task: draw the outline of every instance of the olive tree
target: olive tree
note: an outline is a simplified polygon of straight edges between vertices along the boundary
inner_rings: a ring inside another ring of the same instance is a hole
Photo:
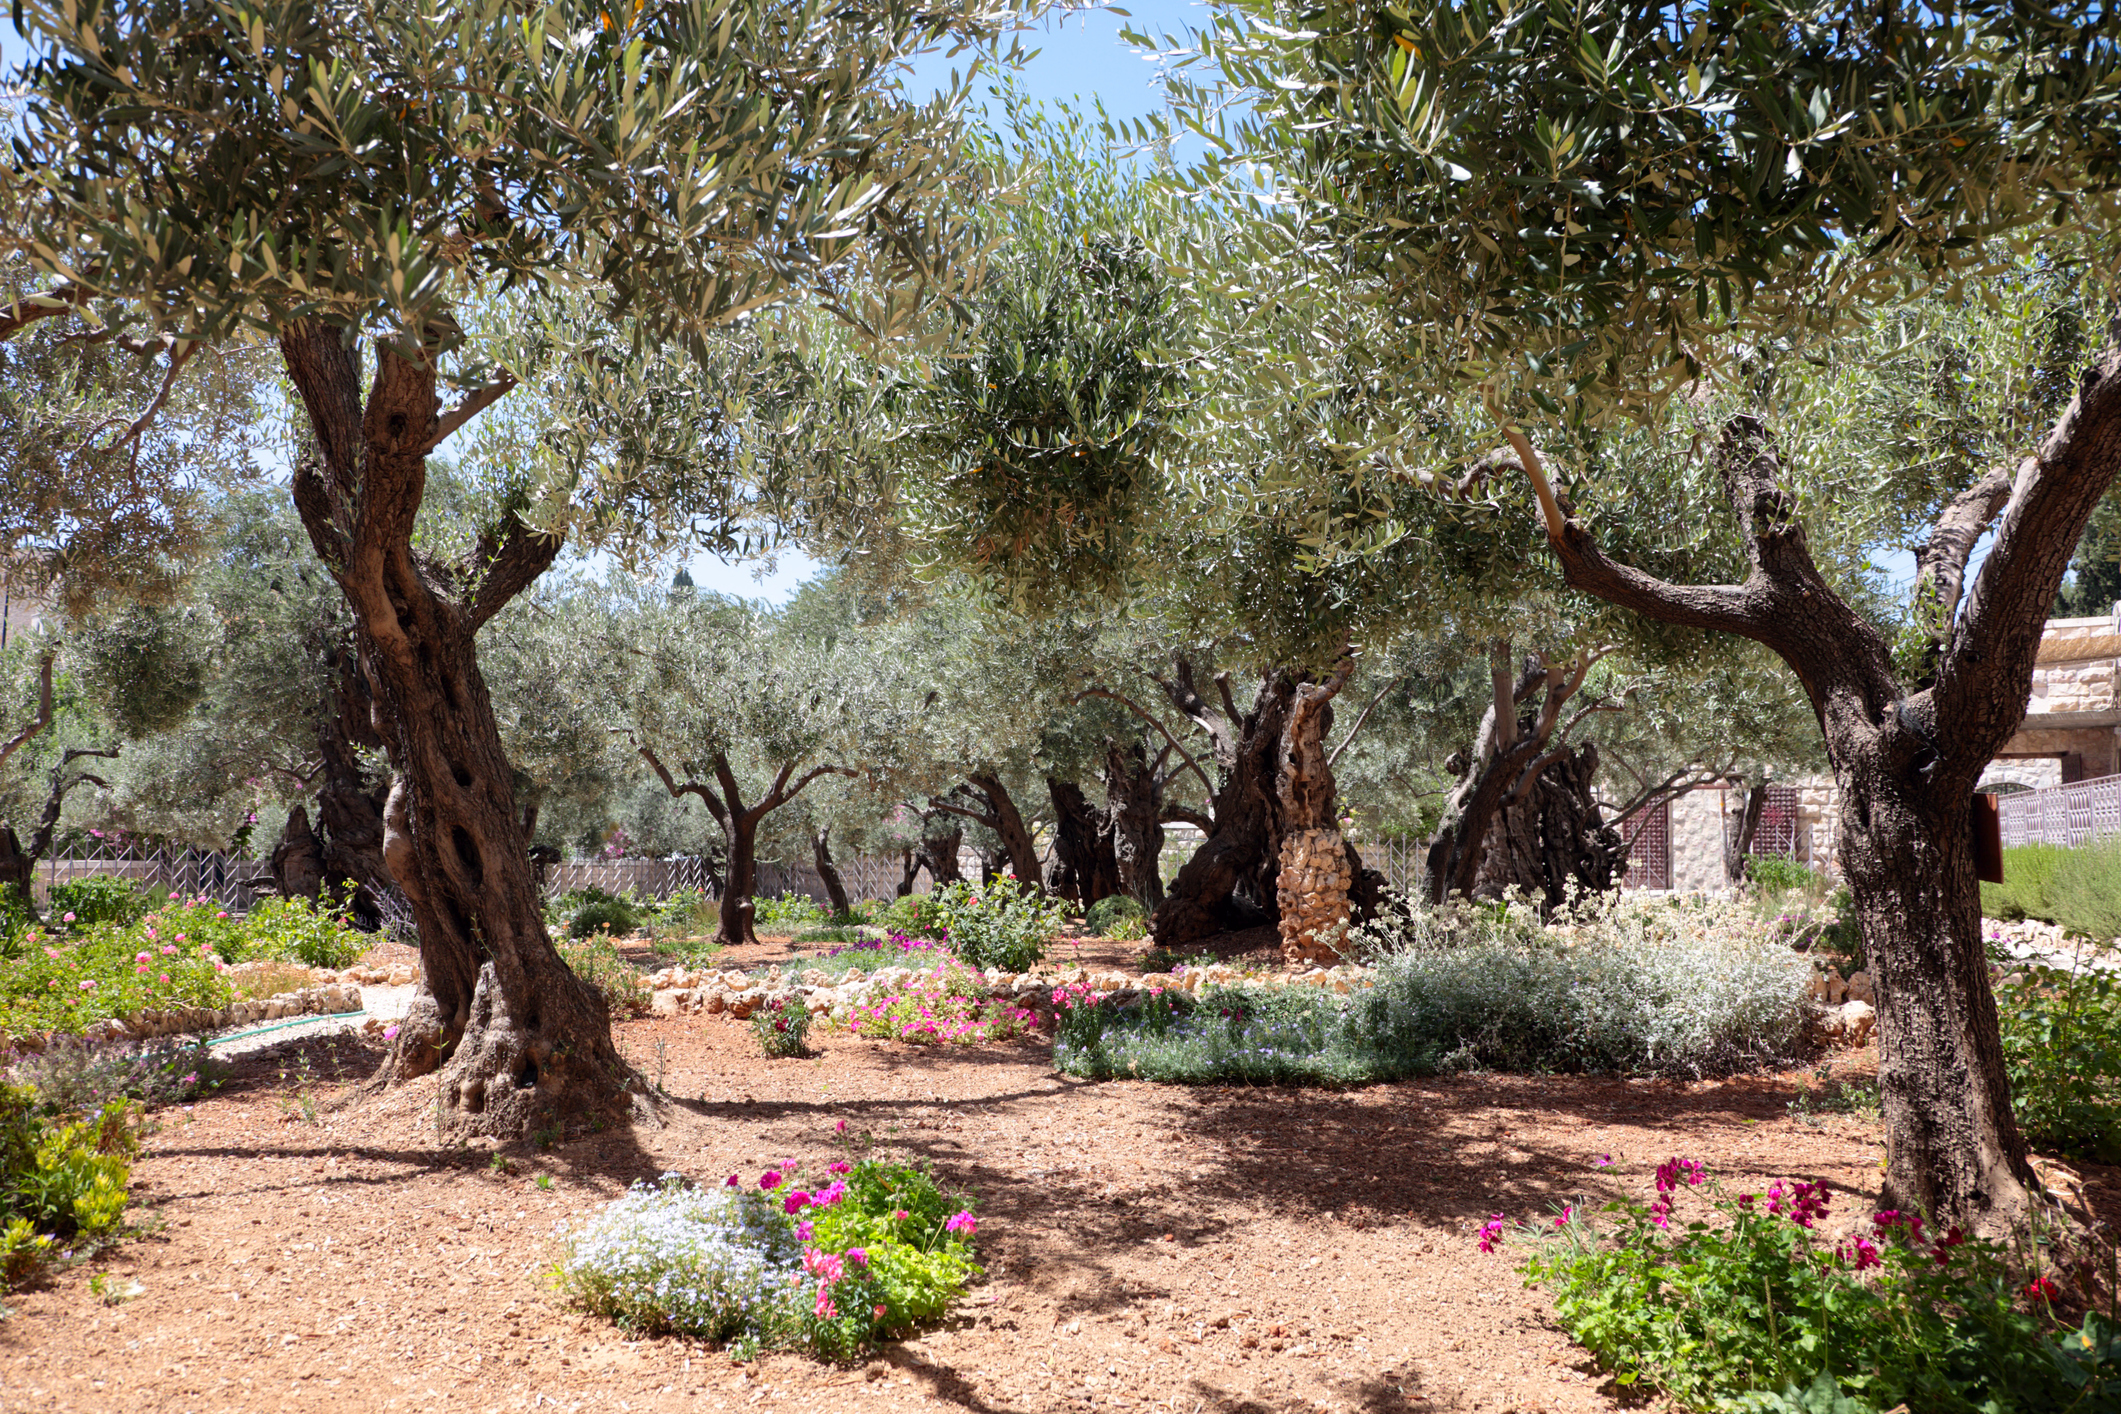
[[[2109,237],[2121,164],[2114,138],[2121,44],[2104,5],[1985,1],[1854,11],[1814,0],[1668,6],[1415,3],[1390,9],[1230,0],[1209,32],[1188,36],[1179,101],[1205,127],[1228,98],[1251,101],[1217,151],[1273,175],[1280,228],[1299,246],[1366,280],[1402,335],[1401,385],[1443,402],[1479,401],[1511,455],[1496,471],[1529,487],[1537,514],[1523,528],[1576,591],[1660,625],[1754,638],[1789,664],[1810,700],[1842,795],[1839,854],[1876,974],[1890,1199],[1987,1232],[2015,1222],[2038,1186],[2012,1115],[1982,943],[1968,816],[1973,783],[2021,717],[2042,624],[2086,519],[2121,467],[2121,348],[2089,356],[2054,423],[1942,490],[1903,626],[1864,616],[1832,571],[1839,515],[1868,497],[1815,494],[1836,477],[1852,492],[1893,467],[1805,464],[1777,438],[1778,405],[1751,376],[1777,346],[1829,338],[1921,289],[1972,294],[2014,240],[2066,260]],[[1657,461],[1639,439],[1687,442],[1688,406],[1702,410],[1690,455]],[[1970,588],[1969,551],[1990,530],[1994,541]]]
[[[257,337],[277,347],[310,441],[291,483],[297,511],[352,609],[395,771],[385,853],[419,920],[424,984],[380,1078],[384,1084],[444,1068],[445,1130],[515,1134],[541,1120],[606,1110],[630,1084],[599,997],[567,970],[546,934],[508,766],[475,650],[476,632],[551,564],[570,530],[592,537],[684,496],[686,480],[623,434],[545,438],[460,560],[424,552],[413,541],[430,456],[531,376],[490,356],[504,340],[475,315],[511,299],[518,311],[565,296],[590,325],[574,365],[622,379],[626,352],[703,343],[715,327],[859,267],[867,301],[842,313],[880,332],[898,327],[957,243],[935,211],[955,169],[948,152],[954,95],[909,106],[892,89],[900,61],[930,43],[985,36],[1012,17],[998,4],[828,6],[685,0],[615,11],[593,4],[510,5],[484,0],[442,11],[394,0],[337,8],[287,0],[240,12],[192,0],[124,0],[92,9],[28,0],[20,9],[34,55],[18,79],[28,105],[7,177],[30,217],[0,237],[53,279],[0,323],[0,336],[85,304],[141,334],[210,347]]]

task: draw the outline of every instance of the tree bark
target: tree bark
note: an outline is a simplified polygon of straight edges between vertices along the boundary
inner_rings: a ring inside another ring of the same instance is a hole
[[[748,812],[734,812],[725,832],[727,863],[724,891],[720,903],[718,929],[715,942],[724,946],[758,942],[755,931],[756,849],[757,821],[747,818]]]
[[[351,886],[349,902],[352,921],[367,932],[382,926],[377,897],[396,883],[383,861],[384,811],[389,787],[372,788],[362,779],[358,748],[385,749],[385,741],[376,726],[372,694],[357,651],[348,643],[340,654],[333,698],[328,713],[320,719],[318,733],[322,774],[317,806],[321,857],[320,884],[337,890]],[[525,839],[531,835],[530,821],[525,821]]]
[[[1108,814],[1091,807],[1080,785],[1048,776],[1047,782],[1056,820],[1054,858],[1048,874],[1048,890],[1085,908],[1122,890]]]
[[[1123,747],[1108,739],[1104,779],[1107,797],[1106,816],[1121,888],[1137,900],[1146,912],[1154,913],[1164,902],[1165,893],[1159,865],[1163,842],[1161,766],[1138,741]]]
[[[294,468],[292,496],[313,544],[347,597],[396,779],[385,803],[383,856],[414,910],[422,956],[422,983],[376,1082],[388,1086],[440,1071],[442,1138],[479,1133],[510,1137],[618,1114],[640,1087],[613,1047],[606,1002],[566,966],[545,931],[540,896],[513,797],[513,783],[476,653],[477,628],[552,563],[560,545],[511,519],[497,540],[481,542],[467,572],[414,553],[410,539],[424,492],[426,459],[442,438],[511,385],[488,389],[446,415],[439,399],[431,349],[414,358],[381,344],[365,399],[358,350],[347,332],[305,320],[281,333],[282,355],[319,449]]]
[[[1723,867],[1727,884],[1733,888],[1742,887],[1746,881],[1746,861],[1766,805],[1767,791],[1765,782],[1747,784],[1742,794],[1740,810],[1726,822],[1723,855]]]
[[[835,918],[844,918],[852,914],[852,909],[841,876],[834,863],[829,846],[829,825],[816,830],[813,841],[815,867],[827,892]]]
[[[936,889],[963,880],[958,858],[963,838],[962,827],[953,827],[946,833],[932,833],[924,836],[920,859],[928,869],[932,884]]]
[[[896,896],[902,898],[907,897],[911,892],[920,870],[926,862],[924,855],[918,851],[908,849],[903,852],[903,868],[902,879],[896,890]]]
[[[306,810],[298,805],[290,813],[280,840],[271,853],[269,864],[276,889],[282,898],[302,898],[315,900],[321,891],[325,876],[323,847],[310,824]]]
[[[1572,890],[1578,897],[1610,891],[1625,871],[1625,846],[1617,831],[1608,823],[1593,793],[1599,758],[1595,744],[1585,743],[1573,748],[1566,746],[1515,794],[1506,798],[1490,823],[1472,895],[1496,900],[1513,886],[1550,913],[1568,903]]]
[[[1171,950],[1232,928],[1279,921],[1276,883],[1282,839],[1275,790],[1282,729],[1295,692],[1296,680],[1277,669],[1265,675],[1251,712],[1238,713],[1223,674],[1216,679],[1222,710],[1210,706],[1195,688],[1191,665],[1180,659],[1163,688],[1173,705],[1208,733],[1221,777],[1213,802],[1214,829],[1179,872],[1148,926],[1157,945]]]
[[[943,797],[931,797],[931,808],[976,821],[998,836],[1010,873],[1034,890],[1043,890],[1043,878],[1033,837],[1005,784],[992,772],[979,772],[968,775],[965,782]]]
[[[1519,879],[1529,891],[1546,892],[1543,866],[1518,876],[1515,860],[1541,858],[1538,784],[1545,770],[1569,757],[1568,737],[1576,724],[1605,705],[1596,701],[1562,723],[1561,710],[1577,693],[1603,650],[1583,651],[1563,664],[1533,654],[1517,669],[1508,641],[1496,640],[1490,647],[1491,697],[1469,755],[1461,763],[1460,781],[1449,797],[1427,856],[1423,882],[1430,902],[1439,904],[1454,894],[1469,898],[1481,892],[1483,862],[1490,844],[1521,836],[1525,846],[1487,875],[1491,898],[1511,879]],[[1508,808],[1522,801],[1527,819],[1513,824],[1504,820]],[[1534,711],[1520,711],[1536,694],[1542,698]]]
[[[1968,813],[1977,776],[2022,721],[2045,617],[2091,511],[2121,470],[2121,348],[2109,347],[2085,373],[2064,417],[2015,472],[1990,550],[1962,610],[1957,601],[1967,553],[1997,507],[1998,478],[1990,476],[1953,500],[1921,554],[1914,608],[1929,649],[1903,682],[1887,638],[1832,591],[1812,561],[1767,428],[1755,417],[1735,417],[1724,429],[1715,461],[1748,552],[1749,576],[1739,585],[1674,585],[1606,558],[1583,525],[1565,515],[1533,447],[1511,428],[1504,431],[1538,499],[1549,539],[1570,586],[1668,623],[1741,634],[1768,645],[1795,670],[1817,712],[1841,796],[1838,858],[1863,932],[1878,1000],[1881,1100],[1889,1138],[1885,1201],[1990,1235],[2014,1229],[2040,1187],[2012,1112],[1983,945]]]

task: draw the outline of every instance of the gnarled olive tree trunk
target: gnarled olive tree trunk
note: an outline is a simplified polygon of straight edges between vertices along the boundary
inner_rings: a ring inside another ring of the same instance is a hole
[[[1473,891],[1475,898],[1500,898],[1513,886],[1521,895],[1538,900],[1549,912],[1568,902],[1572,883],[1579,896],[1610,891],[1625,872],[1625,843],[1609,823],[1593,793],[1599,758],[1595,744],[1587,742],[1573,748],[1565,746],[1515,793],[1506,796],[1491,821]]]
[[[423,981],[377,1080],[388,1085],[441,1070],[444,1134],[520,1135],[536,1128],[613,1111],[636,1086],[613,1046],[602,995],[576,977],[551,944],[475,642],[477,628],[548,567],[560,548],[512,519],[496,541],[480,545],[468,572],[415,553],[410,538],[424,492],[426,459],[449,433],[507,390],[493,387],[445,415],[432,364],[380,345],[366,396],[357,346],[346,332],[313,320],[288,327],[279,343],[318,450],[298,463],[291,482],[295,503],[318,554],[347,596],[396,778],[385,807],[384,860],[413,907],[420,934]]]
[[[830,825],[818,828],[813,837],[814,866],[826,890],[835,916],[844,917],[852,912],[844,883],[831,854],[829,842]]]
[[[1037,891],[1043,891],[1043,875],[1032,834],[1006,785],[994,772],[974,772],[945,796],[931,797],[930,804],[933,810],[957,815],[983,825],[998,837],[1010,872],[1022,883]]]
[[[1746,862],[1765,807],[1767,797],[1766,786],[1763,782],[1748,785],[1743,792],[1741,809],[1726,822],[1723,846],[1723,870],[1727,884],[1736,889],[1746,882]]]
[[[1740,585],[1674,585],[1607,559],[1583,525],[1564,514],[1535,450],[1518,433],[1505,432],[1538,497],[1549,540],[1571,586],[1666,622],[1748,636],[1770,647],[1795,670],[1819,716],[1841,798],[1837,858],[1852,893],[1878,996],[1881,1100],[1888,1133],[1886,1201],[1988,1234],[2011,1229],[2040,1189],[2012,1111],[1982,939],[1969,818],[1975,781],[2022,719],[2047,612],[2091,511],[2121,470],[2121,348],[2108,348],[2085,373],[2068,411],[2016,470],[1996,469],[1953,499],[1918,552],[1912,617],[1925,637],[1901,650],[1830,588],[1812,560],[1767,427],[1751,415],[1733,418],[1723,431],[1715,460],[1748,553],[1749,575]],[[1993,522],[1996,536],[1962,609],[1962,587],[1970,549]]]
[[[1107,798],[1106,818],[1121,888],[1152,914],[1163,902],[1165,892],[1159,866],[1163,842],[1161,759],[1152,759],[1140,741],[1124,746],[1109,740],[1103,775]]]
[[[1047,891],[1086,908],[1121,891],[1109,815],[1092,807],[1079,784],[1048,776],[1047,783],[1056,821],[1053,859],[1047,873]]]

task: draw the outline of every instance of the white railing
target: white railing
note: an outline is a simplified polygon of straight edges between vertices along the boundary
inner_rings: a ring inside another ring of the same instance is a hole
[[[2121,774],[2006,794],[1997,797],[2003,846],[2039,843],[2072,847],[2098,836],[2121,835]]]

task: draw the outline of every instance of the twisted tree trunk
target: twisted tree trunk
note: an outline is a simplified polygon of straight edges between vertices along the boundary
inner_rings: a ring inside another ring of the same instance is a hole
[[[818,829],[813,837],[814,865],[827,892],[835,918],[846,918],[852,911],[842,878],[834,863],[829,846],[830,825]]]
[[[1509,888],[1539,901],[1547,912],[1562,907],[1573,891],[1578,897],[1612,890],[1625,870],[1625,844],[1608,823],[1593,793],[1599,756],[1593,743],[1566,747],[1503,802],[1491,821],[1473,891],[1474,896],[1487,899],[1501,898]]]
[[[1741,886],[1746,882],[1746,861],[1763,814],[1767,798],[1766,784],[1762,782],[1748,785],[1743,792],[1741,809],[1726,822],[1723,852],[1723,868],[1727,884],[1734,888]]]
[[[1146,912],[1153,912],[1164,902],[1165,893],[1160,871],[1160,857],[1163,843],[1161,761],[1152,759],[1142,744],[1137,741],[1124,748],[1108,740],[1104,780],[1107,797],[1106,819],[1121,888],[1137,900]]]
[[[1048,891],[1088,908],[1097,902],[1122,891],[1108,813],[1093,808],[1079,785],[1048,776],[1047,782],[1056,820],[1054,858],[1047,877]]]
[[[2083,375],[2071,405],[2037,450],[2014,470],[1996,469],[1953,499],[1918,552],[1912,619],[1926,637],[1902,652],[1833,590],[1814,565],[1768,429],[1754,416],[1726,424],[1715,459],[1749,556],[1749,575],[1741,585],[1674,585],[1606,558],[1584,526],[1564,513],[1536,452],[1518,432],[1505,428],[1570,586],[1669,623],[1751,637],[1779,653],[1798,675],[1818,714],[1841,796],[1838,860],[1852,893],[1878,996],[1881,1098],[1888,1136],[1885,1201],[1987,1234],[2012,1231],[2040,1189],[2013,1115],[1983,944],[1969,816],[1974,782],[2023,717],[2046,615],[2091,511],[2121,470],[2121,348],[2107,348]],[[1993,521],[1996,535],[1963,609],[1960,604],[1969,551]]]
[[[1208,733],[1221,779],[1213,800],[1213,829],[1179,872],[1148,926],[1157,945],[1172,950],[1231,928],[1279,920],[1276,884],[1281,846],[1276,780],[1282,730],[1295,692],[1296,680],[1278,670],[1266,674],[1251,710],[1240,714],[1229,691],[1227,673],[1214,678],[1222,710],[1210,706],[1194,687],[1191,665],[1180,659],[1163,688],[1170,702]]]
[[[376,1083],[390,1085],[441,1070],[442,1133],[519,1136],[535,1128],[613,1115],[638,1088],[612,1045],[606,1002],[567,967],[545,931],[540,897],[513,797],[513,783],[476,653],[477,628],[549,566],[560,546],[511,518],[498,537],[480,544],[468,574],[416,555],[410,538],[424,492],[426,459],[443,438],[513,386],[504,382],[443,413],[431,354],[416,359],[379,344],[372,383],[364,400],[358,349],[349,334],[313,320],[288,327],[279,343],[318,450],[295,467],[291,491],[312,543],[348,599],[396,778],[385,805],[383,855],[416,914],[422,955],[423,981]]]
[[[1043,890],[1043,878],[1033,837],[1004,782],[993,772],[974,772],[944,797],[930,797],[931,808],[975,821],[994,833],[1000,842],[1010,873],[1034,890]]]

